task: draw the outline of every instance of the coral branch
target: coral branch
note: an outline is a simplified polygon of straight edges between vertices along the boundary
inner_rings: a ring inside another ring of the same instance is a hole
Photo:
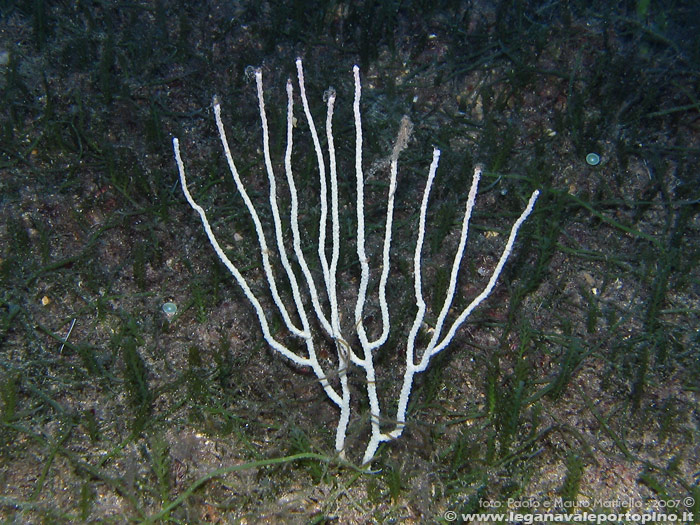
[[[378,293],[382,328],[375,340],[369,340],[364,323],[364,310],[369,287],[370,263],[366,250],[364,206],[364,175],[362,161],[361,85],[359,67],[353,67],[354,89],[353,113],[355,127],[356,249],[360,267],[360,281],[356,296],[353,325],[349,328],[362,350],[357,353],[343,333],[337,290],[337,275],[340,247],[339,206],[337,168],[332,123],[336,93],[331,89],[327,96],[326,134],[329,164],[327,172],[322,148],[307,98],[302,62],[298,58],[296,65],[302,107],[310,131],[318,166],[320,213],[317,250],[322,276],[322,286],[317,285],[302,249],[299,225],[299,201],[292,168],[294,118],[292,81],[287,82],[287,143],[284,160],[284,169],[290,196],[291,246],[305,285],[306,295],[302,290],[285,245],[283,223],[278,204],[277,187],[269,145],[270,141],[264,98],[262,72],[258,69],[255,74],[262,133],[263,157],[269,188],[269,202],[278,257],[291,291],[295,314],[290,312],[280,295],[262,222],[246,190],[233,160],[221,116],[220,104],[215,97],[213,105],[217,127],[229,169],[254,225],[264,272],[271,297],[289,333],[302,340],[306,348],[306,356],[300,355],[272,336],[264,308],[239,270],[223,251],[216,238],[203,208],[195,202],[188,188],[178,138],[173,139],[174,154],[184,195],[189,204],[199,215],[206,234],[216,254],[235,279],[257,315],[264,338],[271,347],[298,366],[311,368],[327,396],[340,410],[335,443],[336,451],[344,456],[351,409],[348,376],[351,364],[364,370],[367,400],[369,404],[371,433],[363,458],[363,465],[371,462],[380,443],[401,437],[406,424],[406,413],[415,375],[425,370],[433,357],[448,346],[472,311],[490,295],[512,251],[519,229],[532,212],[539,192],[533,192],[526,207],[514,224],[500,258],[484,290],[456,317],[441,340],[441,335],[455,297],[460,266],[466,247],[470,221],[475,204],[482,167],[475,169],[463,217],[459,244],[452,265],[446,296],[429,343],[421,352],[416,349],[417,336],[423,324],[427,308],[423,295],[421,264],[429,197],[439,164],[440,150],[434,149],[421,202],[413,264],[416,313],[405,342],[405,370],[392,431],[382,431],[383,418],[376,383],[374,352],[388,341],[391,328],[387,291],[389,277],[393,219],[399,155],[407,146],[412,127],[407,117],[402,121],[396,143],[390,156],[390,171]],[[327,374],[319,360],[315,345],[324,343],[323,333],[336,345],[335,373]],[[310,302],[322,333],[317,333],[309,319],[306,305]],[[328,226],[329,205],[331,242],[329,263],[326,241]],[[320,296],[319,289],[325,289],[325,297]],[[301,327],[294,323],[293,317],[297,317]]]

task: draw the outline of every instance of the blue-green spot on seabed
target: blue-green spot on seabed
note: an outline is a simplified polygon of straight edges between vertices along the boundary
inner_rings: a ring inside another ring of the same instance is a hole
[[[168,319],[169,319],[174,316],[177,311],[177,305],[173,302],[165,302],[162,306],[162,310]]]
[[[596,153],[591,152],[586,155],[586,161],[589,165],[594,166],[598,165],[600,162],[600,156]]]

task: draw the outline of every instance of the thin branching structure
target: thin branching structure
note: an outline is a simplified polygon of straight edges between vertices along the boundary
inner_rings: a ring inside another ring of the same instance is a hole
[[[298,366],[311,368],[327,396],[341,410],[336,429],[335,448],[343,457],[351,409],[348,373],[356,367],[364,371],[366,390],[370,411],[371,434],[362,461],[365,465],[372,460],[380,443],[398,438],[404,431],[408,402],[416,374],[425,371],[432,358],[448,346],[461,326],[473,311],[492,291],[512,250],[519,229],[532,211],[539,192],[533,192],[525,209],[513,225],[499,260],[485,288],[449,325],[446,321],[454,300],[460,266],[466,245],[470,221],[481,174],[481,167],[475,169],[462,222],[459,245],[452,264],[446,296],[427,346],[417,350],[416,343],[427,309],[423,294],[421,274],[421,258],[429,196],[439,163],[440,150],[434,149],[421,202],[417,237],[413,259],[413,273],[416,313],[405,341],[405,371],[393,421],[383,416],[376,387],[375,352],[388,341],[391,325],[386,293],[389,276],[393,218],[399,155],[406,145],[409,132],[404,121],[390,159],[390,170],[378,297],[381,314],[381,332],[374,340],[368,336],[363,319],[369,284],[370,270],[366,248],[364,206],[364,176],[362,163],[361,86],[358,66],[354,66],[354,97],[356,200],[356,249],[361,271],[352,325],[341,327],[338,294],[338,266],[340,246],[338,183],[332,123],[336,95],[331,89],[327,95],[326,133],[328,153],[328,170],[306,94],[302,63],[299,58],[296,62],[298,83],[303,110],[309,127],[317,159],[319,178],[320,218],[317,250],[322,276],[317,284],[303,251],[298,219],[299,203],[292,168],[293,133],[294,125],[292,80],[287,81],[287,140],[284,167],[290,198],[291,245],[296,263],[294,268],[284,240],[282,219],[279,211],[276,180],[271,159],[261,71],[255,73],[262,131],[264,165],[267,173],[275,242],[279,261],[291,291],[293,309],[285,305],[280,294],[270,255],[271,251],[258,213],[246,190],[233,159],[222,120],[220,104],[215,96],[213,106],[223,150],[233,179],[254,223],[264,272],[273,301],[289,333],[303,341],[307,351],[302,355],[292,350],[272,334],[265,309],[240,271],[222,249],[211,227],[204,209],[196,203],[188,189],[178,138],[172,140],[183,193],[191,206],[199,215],[205,231],[217,255],[238,283],[257,315],[264,338],[271,347]],[[330,339],[335,345],[335,371],[325,371],[318,357],[318,347]],[[359,341],[359,348],[354,348],[349,341]],[[327,237],[330,229],[330,248]],[[333,384],[328,380],[337,377]]]

